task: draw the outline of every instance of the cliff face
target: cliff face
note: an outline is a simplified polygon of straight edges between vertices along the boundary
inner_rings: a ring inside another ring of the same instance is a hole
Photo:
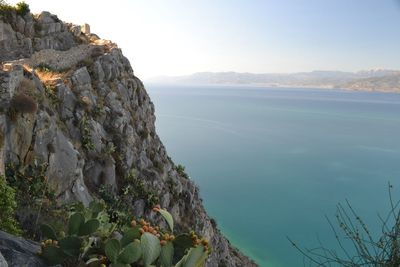
[[[4,172],[5,164],[10,162],[24,166],[43,165],[51,187],[55,190],[59,204],[80,201],[87,204],[97,195],[101,186],[108,185],[116,195],[120,192],[126,178],[133,173],[138,185],[133,191],[142,190],[132,200],[131,206],[137,217],[151,217],[149,209],[149,194],[172,213],[179,230],[194,230],[209,239],[212,243],[213,251],[207,266],[256,266],[253,262],[246,258],[223,237],[205,211],[199,196],[199,190],[192,181],[179,171],[169,157],[155,130],[154,106],[140,81],[134,74],[130,64],[116,44],[100,39],[85,27],[64,23],[47,11],[35,16],[29,13],[22,17],[14,13],[0,21],[0,167],[0,174]],[[37,108],[25,98],[36,100]]]

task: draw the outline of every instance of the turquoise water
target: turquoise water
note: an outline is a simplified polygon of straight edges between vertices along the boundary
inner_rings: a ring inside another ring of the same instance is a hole
[[[230,87],[178,87],[154,85],[149,84],[147,88],[156,107],[157,130],[170,155],[176,163],[183,164],[190,175],[200,187],[206,209],[233,243],[262,266],[273,267],[303,266],[303,258],[286,239],[287,235],[303,247],[311,248],[319,246],[319,239],[327,247],[337,247],[334,237],[324,216],[334,219],[337,203],[348,199],[369,225],[372,231],[379,233],[379,220],[376,213],[386,214],[388,207],[387,181],[394,183],[395,193],[400,184],[400,95],[379,93],[336,91],[312,89],[285,89]]]

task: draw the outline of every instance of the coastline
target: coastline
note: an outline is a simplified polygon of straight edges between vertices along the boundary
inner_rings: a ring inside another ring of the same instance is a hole
[[[340,91],[357,92],[380,93],[391,93],[398,94],[400,93],[400,89],[390,90],[370,89],[366,89],[343,87],[339,87],[332,85],[298,85],[282,84],[278,85],[274,84],[247,83],[240,84],[236,83],[182,83],[160,82],[155,82],[147,81],[149,82],[143,81],[148,86],[154,85],[171,86],[180,86],[178,87],[192,86],[215,87],[213,86],[226,87],[233,87],[231,88],[240,87],[258,88],[285,89],[314,89],[330,91]]]

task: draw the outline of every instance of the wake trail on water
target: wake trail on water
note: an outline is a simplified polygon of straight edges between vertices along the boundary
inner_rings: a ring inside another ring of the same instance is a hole
[[[248,134],[243,134],[233,129],[228,127],[227,124],[220,121],[213,120],[195,117],[188,116],[174,115],[164,114],[160,114],[157,116],[171,118],[182,119],[192,121],[196,121],[204,123],[209,125],[206,127],[216,129],[229,134],[248,140],[249,138]],[[262,139],[254,136],[251,137],[252,140],[256,140],[261,142],[265,140]]]

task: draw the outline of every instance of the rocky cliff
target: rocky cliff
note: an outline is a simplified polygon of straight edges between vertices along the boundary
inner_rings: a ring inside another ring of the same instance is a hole
[[[45,166],[44,172],[50,187],[54,190],[58,204],[80,201],[87,205],[94,197],[99,197],[99,190],[107,185],[115,195],[120,194],[128,176],[136,180],[130,205],[137,217],[152,217],[148,208],[151,203],[158,202],[171,212],[180,230],[194,230],[209,239],[212,243],[213,251],[206,266],[257,266],[230,245],[204,210],[198,188],[173,163],[156,133],[154,107],[141,81],[135,76],[130,64],[115,43],[101,39],[89,31],[88,26],[82,27],[60,21],[56,16],[46,12],[36,15],[29,13],[22,16],[12,12],[0,20],[0,174],[4,172],[6,164],[11,163],[21,166]]]

